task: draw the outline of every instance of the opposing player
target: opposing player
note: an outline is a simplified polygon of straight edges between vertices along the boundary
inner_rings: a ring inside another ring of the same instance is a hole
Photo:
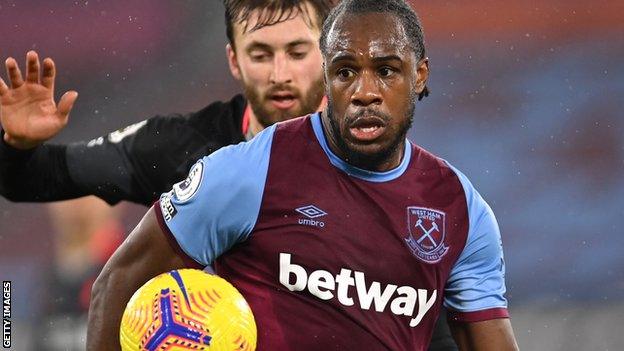
[[[454,335],[462,350],[517,350],[506,307],[503,258],[497,224],[491,210],[465,177],[444,161],[406,140],[418,96],[424,92],[428,71],[420,25],[414,12],[401,0],[345,0],[334,10],[323,27],[320,42],[325,64],[324,74],[329,105],[326,111],[269,127],[250,142],[224,148],[194,164],[186,180],[175,185],[145,217],[107,264],[94,286],[89,322],[88,349],[107,350],[119,348],[115,341],[122,309],[132,292],[149,278],[167,270],[214,263],[219,274],[232,282],[244,295],[254,310],[259,330],[258,350],[332,350],[425,350],[442,303],[450,307]]]
[[[57,106],[53,99],[55,72],[54,62],[49,58],[44,60],[41,68],[37,54],[31,51],[27,55],[26,75],[23,79],[16,61],[10,57],[6,62],[11,88],[0,80],[0,116],[3,128],[0,144],[0,194],[13,201],[53,201],[95,195],[112,204],[125,200],[151,205],[157,197],[186,175],[191,165],[199,158],[224,146],[244,141],[275,122],[311,113],[324,106],[321,58],[318,43],[320,27],[330,8],[331,0],[281,0],[277,1],[225,0],[226,26],[229,43],[226,48],[231,74],[242,83],[245,95],[237,95],[227,102],[214,102],[197,112],[185,115],[158,116],[90,141],[67,145],[41,144],[63,129],[77,96],[73,90],[65,94]],[[260,15],[259,20],[250,25],[250,17]]]

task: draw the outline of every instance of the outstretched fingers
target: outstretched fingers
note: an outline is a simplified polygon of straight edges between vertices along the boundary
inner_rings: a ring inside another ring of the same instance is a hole
[[[32,83],[36,84],[39,83],[40,67],[39,58],[36,52],[31,50],[27,53],[26,58],[26,80],[28,83]]]
[[[43,86],[49,89],[53,89],[54,88],[55,76],[56,72],[55,69],[55,65],[52,59],[48,58],[47,58],[43,60],[43,70],[41,82]]]
[[[67,91],[61,98],[58,104],[58,113],[61,120],[64,124],[67,123],[68,117],[71,110],[79,94],[75,91]]]
[[[0,97],[5,95],[8,91],[9,89],[7,85],[1,77],[0,80]]]
[[[10,57],[5,61],[5,64],[10,83],[13,89],[19,88],[24,82],[16,60]]]

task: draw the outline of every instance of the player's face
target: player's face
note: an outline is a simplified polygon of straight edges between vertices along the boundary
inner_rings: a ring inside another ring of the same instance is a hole
[[[286,21],[243,33],[244,24],[234,24],[234,40],[235,50],[228,48],[228,53],[232,75],[243,83],[245,94],[255,115],[264,127],[268,126],[277,122],[315,112],[319,107],[324,95],[324,89],[322,71],[322,59],[318,44],[320,33],[319,26],[316,22],[316,13],[313,7],[307,4],[309,16],[313,23],[311,27],[302,13]],[[253,28],[260,12],[255,11],[246,27]]]
[[[407,36],[398,19],[391,15],[374,13],[339,18],[328,36],[328,48],[325,59],[325,71],[329,101],[328,112],[329,141],[345,160],[358,167],[380,171],[388,170],[397,166],[401,160],[406,134],[411,124],[417,95],[424,87],[428,72],[426,60],[418,61],[413,50],[409,46]]]

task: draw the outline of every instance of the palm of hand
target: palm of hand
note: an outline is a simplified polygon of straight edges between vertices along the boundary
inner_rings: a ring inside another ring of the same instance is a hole
[[[77,93],[73,91],[68,92],[63,95],[57,105],[54,100],[54,83],[56,71],[54,63],[49,57],[43,61],[43,71],[40,73],[40,65],[38,56],[36,52],[31,51],[27,53],[26,74],[26,80],[23,79],[17,63],[13,58],[7,59],[5,63],[11,85],[11,89],[0,77],[0,119],[4,132],[4,141],[14,147],[21,149],[30,149],[49,139],[55,135],[66,125],[69,113],[77,97]]]
[[[0,120],[6,133],[18,141],[27,141],[35,143],[39,143],[49,139],[58,133],[65,125],[63,122],[53,98],[53,90],[38,83],[26,82],[17,88],[12,89],[0,99]]]

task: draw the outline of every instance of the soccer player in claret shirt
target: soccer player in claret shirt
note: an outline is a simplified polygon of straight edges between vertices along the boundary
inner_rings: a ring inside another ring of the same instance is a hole
[[[401,0],[345,0],[332,11],[321,32],[320,47],[323,54],[328,108],[324,111],[269,127],[251,141],[224,148],[196,162],[186,179],[164,194],[110,260],[94,286],[89,318],[88,349],[107,350],[117,348],[116,337],[123,307],[136,288],[156,274],[180,267],[214,265],[218,273],[238,287],[252,307],[258,324],[258,350],[426,350],[441,304],[449,307],[453,335],[462,350],[517,350],[516,344],[508,317],[500,236],[494,214],[464,175],[445,162],[405,139],[412,120],[418,96],[425,92],[428,70],[420,25],[414,12]]]
[[[186,176],[191,166],[200,158],[224,146],[248,140],[264,128],[276,122],[308,114],[324,107],[322,59],[318,44],[321,26],[331,7],[331,0],[225,0],[226,28],[229,41],[226,50],[232,75],[242,83],[245,95],[237,95],[227,102],[215,102],[194,113],[157,116],[91,141],[62,145],[43,143],[63,129],[76,96],[73,91],[64,95],[57,106],[53,99],[53,89],[56,72],[53,60],[43,60],[42,77],[39,81],[40,65],[36,52],[28,53],[25,80],[13,58],[6,61],[11,89],[0,79],[0,116],[3,128],[0,144],[0,194],[13,201],[33,201],[42,202],[69,199],[94,194],[111,204],[124,200],[150,205],[164,192]],[[445,322],[441,317],[430,350],[456,351]]]

